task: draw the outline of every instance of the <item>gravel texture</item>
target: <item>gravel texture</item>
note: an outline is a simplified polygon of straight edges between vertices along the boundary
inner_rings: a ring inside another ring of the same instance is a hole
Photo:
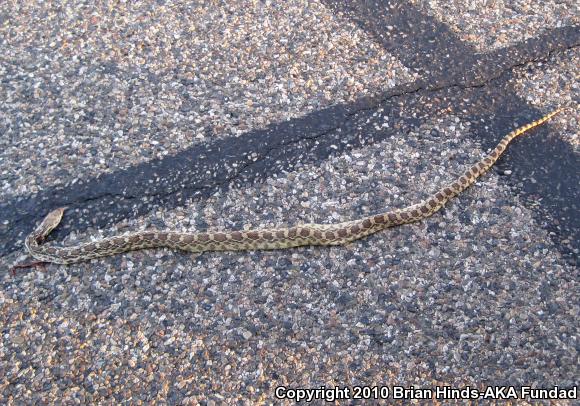
[[[195,143],[218,137],[243,136],[244,132],[313,111],[329,105],[353,100],[413,79],[404,67],[353,25],[337,19],[318,3],[241,1],[212,4],[184,2],[161,5],[141,1],[101,7],[93,6],[8,3],[0,30],[2,53],[0,92],[0,150],[7,159],[0,160],[1,189],[3,196],[38,192],[45,184],[52,185],[75,179],[84,179],[177,152]]]
[[[140,251],[70,266],[47,265],[43,268],[0,273],[0,404],[87,403],[249,404],[274,403],[273,392],[278,385],[301,387],[372,385],[529,385],[539,387],[578,385],[578,324],[580,309],[579,269],[565,262],[547,232],[537,225],[532,212],[507,184],[512,172],[497,168],[427,221],[391,229],[342,247],[263,252],[186,254],[163,250]],[[102,8],[39,5],[31,7],[13,1],[0,16],[2,56],[0,89],[1,175],[4,199],[34,192],[41,187],[122,168],[220,137],[243,136],[245,131],[383,89],[414,78],[361,31],[314,2],[236,2],[172,6],[135,1]],[[293,169],[250,185],[236,186],[172,210],[152,204],[149,215],[130,218],[109,228],[70,234],[58,243],[72,244],[126,231],[152,227],[192,231],[275,226],[309,222],[334,223],[415,203],[454,178],[485,152],[472,136],[473,122],[441,110],[407,133],[331,156],[320,163],[300,158]],[[545,112],[557,105],[578,102],[577,49],[515,69],[514,80],[521,98]],[[578,147],[578,110],[550,122],[550,134]],[[534,36],[538,28],[558,25],[552,14],[536,12],[533,24],[520,25],[519,38]],[[369,124],[378,132],[394,124],[379,106],[366,123],[352,123],[355,130]],[[473,17],[491,32],[514,26],[484,13]],[[25,257],[22,251],[0,258],[2,271]],[[460,20],[460,8],[453,3],[447,19]],[[491,35],[482,46],[496,46],[497,38]],[[91,216],[76,209],[68,216]]]
[[[540,1],[518,0],[476,0],[472,1],[452,0],[411,0],[411,4],[448,25],[464,41],[468,42],[477,47],[479,52],[487,52],[493,49],[509,46],[540,34],[548,28],[580,24],[580,6],[576,0],[558,0]]]
[[[565,127],[561,128],[555,136],[562,138],[568,142],[576,152],[579,152],[580,144],[580,134],[578,130],[580,121],[580,76],[577,71],[580,64],[580,49],[576,48],[554,57],[549,64],[540,63],[516,70],[518,75],[514,87],[519,95],[529,104],[540,108],[547,103],[557,106],[567,106],[572,107],[566,111],[566,120],[559,120]],[[553,85],[558,82],[558,86]]]

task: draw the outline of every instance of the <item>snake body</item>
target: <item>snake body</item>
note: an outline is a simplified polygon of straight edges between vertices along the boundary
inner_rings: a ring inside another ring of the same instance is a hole
[[[512,131],[503,138],[492,152],[469,168],[453,182],[443,187],[422,202],[401,209],[397,209],[351,221],[334,224],[311,224],[299,225],[287,228],[279,228],[237,231],[188,233],[167,231],[144,231],[111,237],[70,247],[58,247],[42,244],[47,236],[61,221],[65,208],[61,208],[51,211],[35,230],[26,238],[25,245],[31,255],[39,261],[66,264],[74,263],[135,250],[163,247],[192,252],[217,251],[262,250],[280,249],[311,245],[327,246],[340,245],[356,240],[390,227],[414,222],[428,217],[443,207],[447,201],[456,196],[471,185],[497,161],[512,140],[529,130],[544,123],[563,109],[558,109],[537,120]]]

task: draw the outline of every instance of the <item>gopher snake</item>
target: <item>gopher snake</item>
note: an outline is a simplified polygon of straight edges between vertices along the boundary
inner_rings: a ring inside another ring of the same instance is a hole
[[[352,221],[335,224],[309,224],[283,228],[241,231],[186,233],[166,231],[145,231],[112,237],[71,247],[54,247],[41,244],[46,237],[61,221],[65,208],[61,208],[51,211],[41,223],[25,240],[25,245],[32,256],[40,261],[68,264],[140,249],[163,247],[193,252],[240,250],[264,250],[288,248],[309,245],[320,245],[325,246],[345,244],[389,227],[414,222],[428,217],[443,207],[446,202],[460,193],[472,184],[495,163],[513,139],[531,129],[544,123],[563,109],[558,109],[537,120],[512,131],[503,138],[492,152],[467,170],[453,182],[442,188],[425,200],[417,204]]]

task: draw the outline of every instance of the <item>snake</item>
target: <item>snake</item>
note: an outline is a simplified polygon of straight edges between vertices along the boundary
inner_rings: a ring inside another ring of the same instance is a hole
[[[148,230],[129,233],[71,246],[53,246],[45,243],[46,238],[61,222],[66,207],[61,207],[51,211],[25,240],[25,245],[31,256],[42,263],[70,264],[122,253],[130,251],[163,247],[188,252],[225,251],[245,251],[283,249],[304,246],[332,246],[343,245],[370,235],[387,228],[415,222],[429,217],[440,209],[450,200],[472,185],[476,179],[490,169],[515,138],[544,123],[564,109],[560,108],[553,111],[539,119],[516,129],[505,135],[491,152],[469,168],[454,181],[444,186],[419,203],[354,220],[332,224],[306,224],[287,227],[226,231],[222,232],[212,231],[191,233],[187,232]]]

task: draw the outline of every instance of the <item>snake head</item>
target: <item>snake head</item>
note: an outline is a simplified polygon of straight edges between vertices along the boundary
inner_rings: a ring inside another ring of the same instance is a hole
[[[43,220],[37,228],[34,233],[38,242],[42,242],[50,233],[54,228],[56,228],[61,221],[65,210],[68,208],[66,207],[62,207],[54,210],[49,213]]]

